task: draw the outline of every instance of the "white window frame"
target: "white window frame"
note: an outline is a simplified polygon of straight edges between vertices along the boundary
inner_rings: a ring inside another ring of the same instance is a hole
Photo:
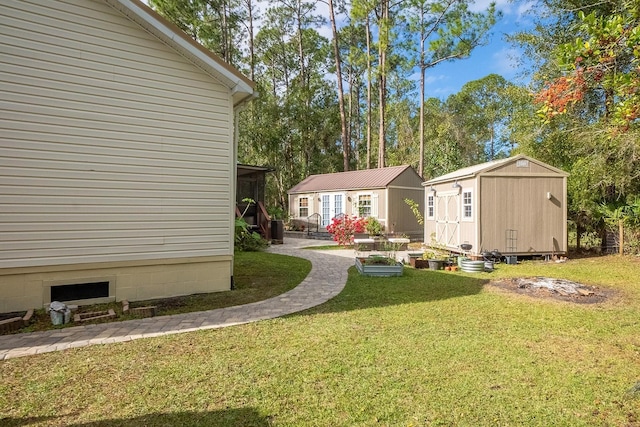
[[[461,202],[461,220],[467,222],[473,221],[475,211],[474,206],[474,198],[473,189],[468,188],[462,190],[461,194],[462,198]],[[468,193],[470,201],[467,203],[466,197]],[[469,209],[469,213],[467,216],[467,207]]]
[[[432,221],[435,217],[435,193],[431,193],[427,195],[426,212],[426,218]]]
[[[373,197],[374,199],[373,193],[369,192],[365,192],[367,193],[358,193],[356,196],[356,204],[355,202],[357,215],[359,217],[366,218],[371,216],[375,216],[373,214]],[[369,210],[369,214],[367,215],[361,215],[361,209],[360,198],[364,196],[369,196],[369,200],[370,204],[368,206]]]
[[[310,202],[311,198],[308,196],[300,196],[298,200],[298,218],[305,219],[311,214],[310,207]],[[307,205],[303,207],[301,204],[302,200],[306,200],[307,201]],[[303,209],[307,209],[307,214],[303,216],[301,212],[302,210]]]

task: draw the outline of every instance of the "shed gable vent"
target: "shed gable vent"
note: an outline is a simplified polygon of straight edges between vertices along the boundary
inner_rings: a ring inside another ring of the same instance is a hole
[[[109,297],[109,281],[96,282],[66,285],[51,286],[51,301],[70,301]]]
[[[525,159],[521,159],[516,162],[516,167],[519,168],[528,168],[529,166],[529,160]]]

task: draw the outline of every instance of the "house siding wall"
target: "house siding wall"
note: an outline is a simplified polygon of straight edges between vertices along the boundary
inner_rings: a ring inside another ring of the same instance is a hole
[[[233,112],[229,90],[101,1],[5,1],[0,3],[0,86],[0,166],[3,175],[0,184],[0,268],[173,258],[232,255],[231,226],[233,199]]]
[[[101,0],[64,0],[60,1],[8,0],[0,3],[0,296],[0,312],[39,307],[50,298],[50,284],[86,283],[98,278],[108,280],[115,299],[139,300],[229,289],[233,262],[232,222],[235,185],[234,116],[230,90]]]
[[[0,313],[47,306],[51,301],[51,286],[65,284],[88,283],[98,281],[109,281],[112,300],[120,301],[124,300],[135,301],[229,290],[232,265],[230,256],[216,257],[181,258],[130,262],[98,263],[13,269],[4,269],[0,276],[1,293],[0,304]],[[218,277],[221,280],[211,280]]]

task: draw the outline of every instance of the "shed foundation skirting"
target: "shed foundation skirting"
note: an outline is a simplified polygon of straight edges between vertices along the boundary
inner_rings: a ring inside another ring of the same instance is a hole
[[[80,265],[24,268],[0,270],[0,313],[46,307],[50,302],[51,286],[96,282],[102,280],[109,280],[109,299],[119,301],[124,300],[133,301],[229,290],[232,271],[232,256],[196,257],[192,258],[100,263]]]

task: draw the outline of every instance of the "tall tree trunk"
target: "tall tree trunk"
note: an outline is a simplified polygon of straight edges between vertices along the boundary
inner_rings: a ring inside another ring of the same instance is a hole
[[[228,20],[229,12],[227,9],[228,4],[224,0],[222,4],[223,15],[222,19],[223,25],[223,42],[225,53],[226,58],[224,59],[230,64],[234,65],[231,51],[231,41],[230,43],[231,38]]]
[[[419,63],[420,71],[420,107],[419,130],[419,162],[418,171],[420,176],[424,178],[424,163],[425,151],[424,130],[425,96],[425,76],[426,72],[425,61],[425,43],[426,39],[424,21],[424,8],[421,3],[420,18],[421,23],[420,28],[420,65]]]
[[[379,29],[379,55],[378,76],[379,86],[378,90],[379,98],[379,131],[378,154],[378,168],[385,168],[385,151],[386,147],[385,138],[386,89],[387,77],[386,66],[389,38],[389,34],[390,0],[381,0],[381,13],[378,25]]]
[[[367,111],[366,115],[367,125],[366,157],[366,168],[371,169],[371,157],[372,127],[372,82],[371,84],[372,77],[371,54],[371,41],[370,20],[367,14],[366,25],[366,38],[367,60]]]
[[[418,169],[420,177],[424,177],[424,159],[425,155],[424,138],[424,129],[425,97],[424,93],[425,89],[425,69],[421,67],[420,86],[420,102],[419,135],[419,164]]]
[[[254,34],[254,28],[253,21],[254,23],[253,8],[253,0],[245,0],[245,4],[247,9],[248,15],[248,21],[247,25],[249,40],[248,39],[249,56],[250,78],[253,81],[255,81],[255,57]]]
[[[348,127],[347,131],[351,142],[350,150],[355,161],[356,169],[359,169],[361,158],[360,160],[360,155],[361,133],[360,135],[361,124],[359,120],[359,107],[360,103],[359,92],[359,87],[355,86],[360,84],[356,82],[353,70],[351,67],[349,78],[349,104],[348,109],[349,115],[347,123],[348,123]]]
[[[495,133],[494,126],[490,124],[489,128],[490,136],[490,156],[489,161],[493,160],[495,157],[495,139],[494,141]]]
[[[345,111],[343,86],[342,81],[341,62],[337,29],[334,10],[333,0],[328,0],[333,39],[334,55],[335,58],[338,90],[339,109],[341,122],[341,134],[343,150],[343,171],[349,171],[350,147],[350,140],[347,128],[347,120]]]
[[[297,0],[296,6],[297,6],[296,12],[297,22],[298,49],[299,51],[299,60],[301,83],[301,87],[307,87],[308,83],[306,68],[305,63],[305,59],[303,41],[302,16],[301,8],[302,8],[301,0]]]

